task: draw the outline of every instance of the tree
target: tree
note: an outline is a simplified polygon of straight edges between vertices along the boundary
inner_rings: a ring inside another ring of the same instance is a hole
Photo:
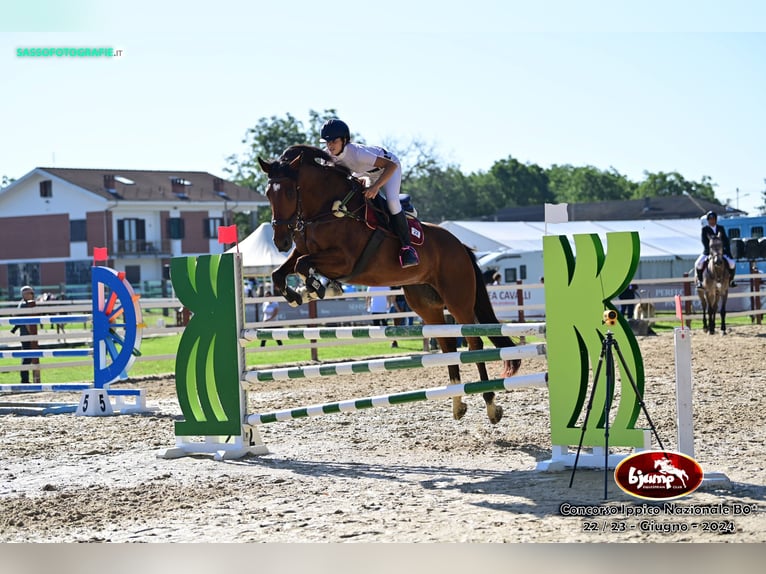
[[[576,167],[568,165],[554,165],[547,170],[550,189],[557,203],[571,203],[617,200],[623,200],[631,198],[638,186],[613,168],[603,171],[592,166]]]
[[[1,180],[0,181],[0,188],[6,187],[8,185],[14,182],[15,178],[8,177],[7,175],[3,175]]]
[[[553,197],[549,189],[547,176],[544,169],[535,164],[523,164],[511,156],[495,162],[484,176],[480,174],[475,177],[478,215],[489,215],[500,209],[511,206],[521,206],[536,205],[551,201]]]
[[[233,154],[227,157],[227,165],[224,170],[236,184],[251,188],[255,192],[264,194],[267,180],[258,163],[258,157],[268,161],[278,158],[289,146],[302,144],[317,145],[322,124],[328,119],[337,115],[335,109],[329,109],[320,113],[309,109],[309,129],[305,129],[302,122],[288,112],[283,119],[277,116],[261,117],[253,128],[248,128],[242,142],[247,147],[243,154]],[[270,219],[270,214],[265,210],[259,210],[257,221],[261,223]],[[238,224],[244,234],[253,230],[242,224],[240,220]]]
[[[703,176],[702,182],[687,181],[682,175],[677,172],[666,173],[662,172],[652,173],[644,171],[645,179],[639,183],[635,194],[635,198],[679,196],[685,194],[700,199],[711,201],[717,201],[715,195],[714,184],[709,176]]]
[[[438,165],[434,165],[416,177],[411,177],[403,191],[411,194],[413,203],[418,211],[419,218],[424,221],[439,223],[445,220],[454,219],[466,219],[474,216],[476,212],[476,205],[474,189],[470,178],[466,176],[455,166],[442,167]]]

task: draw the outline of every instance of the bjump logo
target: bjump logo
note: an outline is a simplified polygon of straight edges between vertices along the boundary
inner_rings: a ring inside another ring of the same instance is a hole
[[[646,451],[637,453],[626,458],[617,465],[614,475],[615,481],[622,490],[636,498],[668,500],[688,495],[698,488],[703,478],[703,471],[697,462],[692,458],[684,454],[664,451]]]

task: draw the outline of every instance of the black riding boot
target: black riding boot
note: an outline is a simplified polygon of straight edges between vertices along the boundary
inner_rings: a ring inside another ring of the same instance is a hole
[[[402,245],[399,258],[401,267],[404,268],[419,265],[419,259],[416,251],[411,245],[409,226],[407,222],[405,213],[402,211],[392,216],[392,222],[394,230],[399,238]]]
[[[734,279],[736,272],[736,265],[734,268],[730,268],[730,287],[736,287],[736,283],[735,283]]]
[[[702,289],[703,287],[703,280],[702,276],[704,271],[704,269],[696,269],[696,275],[697,279],[696,288],[698,289]]]

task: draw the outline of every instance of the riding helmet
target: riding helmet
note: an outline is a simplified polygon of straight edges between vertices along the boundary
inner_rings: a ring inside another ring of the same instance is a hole
[[[718,219],[717,218],[717,213],[713,211],[708,211],[706,215],[706,219],[708,220],[712,218]]]
[[[351,139],[349,127],[346,123],[336,118],[332,118],[327,120],[322,127],[320,136],[322,140],[329,141],[338,138],[343,138],[347,140]]]

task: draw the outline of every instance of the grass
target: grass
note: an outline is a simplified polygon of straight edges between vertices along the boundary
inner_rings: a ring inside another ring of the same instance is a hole
[[[322,362],[379,357],[389,355],[418,353],[423,351],[423,339],[406,339],[398,341],[398,348],[390,348],[390,341],[376,342],[362,340],[354,344],[320,348],[317,354]],[[264,351],[248,352],[246,357],[248,367],[301,364],[311,362],[311,349],[290,348],[305,343],[304,341],[288,341],[279,348],[274,341],[267,341]],[[90,382],[93,378],[93,369],[91,364],[84,366],[63,367],[42,370],[41,375],[43,383],[82,382]],[[166,360],[136,360],[128,372],[131,377],[170,375],[175,371],[175,359]],[[177,351],[180,334],[143,339],[141,347],[142,356],[174,355]],[[659,314],[659,320],[652,324],[652,329],[657,333],[670,332],[680,324],[674,314]],[[14,384],[19,382],[19,372],[0,372],[0,384]],[[750,317],[744,316],[728,318],[727,323],[734,326],[751,324]],[[19,365],[20,359],[0,359],[0,365]],[[40,359],[51,363],[82,361],[82,359]],[[701,329],[701,321],[693,321],[692,329]],[[258,343],[254,342],[248,345],[248,349],[258,349]],[[527,342],[533,342],[534,338],[528,337]]]
[[[398,340],[398,348],[391,348],[390,341],[374,342],[362,340],[358,344],[319,348],[318,353],[320,361],[340,361],[356,358],[367,358],[398,354],[410,354],[424,351],[422,339]],[[311,350],[306,348],[290,348],[305,343],[305,341],[287,341],[281,348],[272,341],[268,341],[263,351],[250,352],[246,354],[247,367],[271,365],[287,365],[311,362]],[[41,375],[43,383],[76,382],[90,382],[93,378],[93,367],[90,365],[42,369]],[[175,359],[167,360],[135,360],[129,371],[130,377],[155,376],[175,373]],[[177,351],[180,334],[167,336],[150,338],[142,340],[141,353],[143,357],[163,355],[174,355]],[[19,383],[18,372],[0,372],[0,384]],[[81,361],[84,358],[70,359],[57,358],[40,360],[58,363]],[[0,359],[0,365],[19,365],[20,359]],[[258,349],[258,342],[253,342],[248,345],[248,349]]]

